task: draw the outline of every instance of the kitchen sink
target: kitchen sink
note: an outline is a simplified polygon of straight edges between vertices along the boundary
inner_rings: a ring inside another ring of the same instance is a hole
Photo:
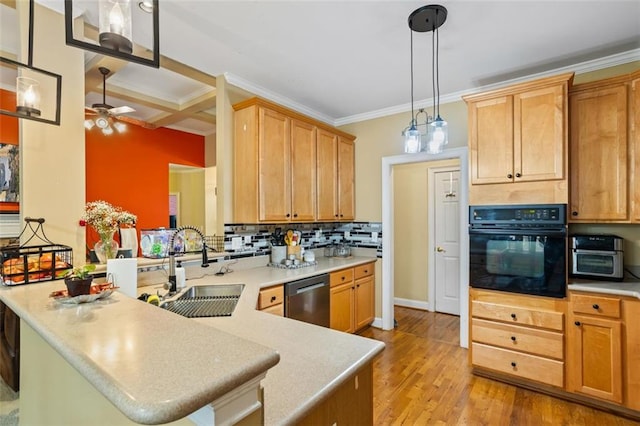
[[[218,285],[194,286],[187,289],[178,299],[161,304],[162,308],[189,318],[216,317],[227,316],[231,316],[243,290],[245,284],[230,284],[228,285]]]

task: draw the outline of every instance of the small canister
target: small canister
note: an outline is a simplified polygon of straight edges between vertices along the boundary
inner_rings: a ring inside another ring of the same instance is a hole
[[[287,246],[281,245],[283,246],[275,246],[275,245],[271,247],[271,263],[276,264],[281,264],[286,258],[287,250]]]
[[[333,245],[329,245],[324,248],[324,256],[327,257],[334,257],[335,255],[335,246]]]

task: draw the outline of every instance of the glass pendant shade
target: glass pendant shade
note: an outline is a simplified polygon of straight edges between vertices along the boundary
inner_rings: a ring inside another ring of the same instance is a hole
[[[429,138],[427,144],[427,152],[431,154],[440,153],[443,151],[444,147],[448,142],[448,126],[447,122],[443,120],[439,115],[436,119],[429,124]]]
[[[404,152],[407,153],[417,153],[421,151],[421,147],[422,143],[420,133],[416,126],[414,121],[409,129],[405,131]]]
[[[40,98],[39,83],[37,80],[27,77],[17,77],[17,104],[16,111],[21,114],[28,116],[32,116],[39,117],[41,113],[40,108]]]
[[[129,0],[99,0],[99,44],[103,47],[119,52],[130,54],[132,51],[132,35],[131,12],[131,4]]]

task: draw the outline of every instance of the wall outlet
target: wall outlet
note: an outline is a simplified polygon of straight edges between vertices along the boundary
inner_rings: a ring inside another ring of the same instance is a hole
[[[246,245],[251,244],[252,239],[251,235],[249,235],[244,237],[244,244]]]
[[[322,230],[316,230],[315,233],[315,237],[316,239],[320,239],[322,235]]]
[[[378,232],[372,232],[371,235],[371,241],[373,242],[377,242],[378,240]]]
[[[242,237],[232,237],[231,242],[231,249],[234,250],[238,250],[242,248],[242,241],[243,241]]]
[[[349,239],[350,237],[350,231],[345,231],[344,233],[344,237],[345,239]]]

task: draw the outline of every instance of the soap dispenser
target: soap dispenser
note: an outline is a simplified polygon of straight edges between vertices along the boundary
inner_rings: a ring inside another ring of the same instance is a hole
[[[177,261],[176,270],[175,269],[176,275],[176,288],[179,289],[183,289],[186,285],[186,273],[185,268],[181,266],[181,261]]]

